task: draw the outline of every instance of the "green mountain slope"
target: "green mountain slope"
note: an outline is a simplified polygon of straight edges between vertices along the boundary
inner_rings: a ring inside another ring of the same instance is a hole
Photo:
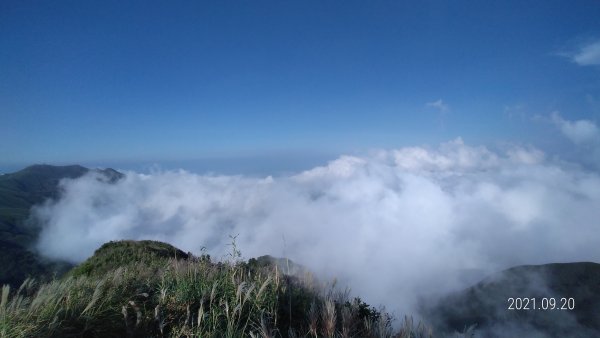
[[[29,244],[36,234],[36,229],[25,224],[30,208],[35,204],[41,203],[49,198],[55,198],[59,195],[58,184],[61,179],[66,178],[76,178],[81,176],[88,172],[88,169],[77,165],[60,167],[47,165],[34,165],[17,172],[0,176],[0,236],[7,241],[24,245]]]
[[[29,221],[29,215],[31,206],[42,203],[48,199],[58,198],[60,194],[59,181],[66,178],[79,178],[91,170],[78,165],[62,166],[40,165],[33,165],[14,173],[0,175],[0,284],[18,285],[28,276],[46,276],[58,273],[64,272],[67,267],[64,263],[50,262],[29,250],[36,240],[40,229],[37,225]],[[113,182],[124,176],[113,169],[98,170],[109,181]]]
[[[154,266],[159,266],[170,259],[180,259],[187,260],[190,255],[166,243],[155,241],[146,240],[140,241],[124,240],[122,241],[110,242],[103,245],[95,251],[94,255],[76,267],[69,271],[68,275],[73,276],[92,276],[99,277],[118,267],[128,267],[132,265],[143,265],[147,267]]]
[[[17,291],[3,287],[0,308],[0,336],[13,337],[298,337],[336,337],[343,333],[345,337],[391,337],[392,328],[387,314],[373,309],[357,298],[351,299],[348,294],[321,286],[314,280],[284,274],[276,267],[277,261],[270,258],[263,258],[246,263],[235,259],[229,262],[212,262],[208,256],[195,257],[164,243],[152,241],[119,241],[105,244],[91,257],[60,280],[40,285],[27,282]],[[405,334],[393,337],[417,337],[416,329],[405,327]]]

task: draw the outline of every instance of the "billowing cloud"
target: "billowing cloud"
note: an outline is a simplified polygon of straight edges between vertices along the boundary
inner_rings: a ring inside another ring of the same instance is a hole
[[[224,255],[228,250],[229,235],[237,235],[238,245],[246,257],[268,254],[288,257],[307,266],[325,278],[336,277],[371,304],[384,304],[398,314],[411,313],[420,296],[435,292],[444,292],[466,285],[461,278],[474,271],[485,274],[513,265],[576,261],[600,261],[597,221],[600,217],[600,177],[597,172],[551,160],[540,151],[530,147],[514,147],[501,151],[465,144],[460,138],[435,148],[412,147],[376,152],[366,156],[343,156],[323,166],[289,176],[261,178],[199,175],[183,171],[166,171],[148,175],[130,172],[116,184],[103,183],[92,176],[63,181],[64,195],[58,200],[36,208],[34,214],[44,227],[37,248],[47,256],[79,262],[89,256],[105,241],[121,239],[152,239],[166,241],[186,250],[198,253],[203,246],[214,256]]]
[[[551,121],[557,126],[564,136],[565,136],[571,141],[576,144],[581,144],[597,142],[600,140],[600,132],[596,124],[588,120],[569,121],[564,119],[555,111],[551,116]]]
[[[600,65],[600,41],[597,41],[590,43],[583,46],[572,56],[572,60],[579,65],[583,66],[596,65]]]

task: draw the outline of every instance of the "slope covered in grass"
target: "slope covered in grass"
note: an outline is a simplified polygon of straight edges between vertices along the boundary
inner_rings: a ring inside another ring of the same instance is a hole
[[[186,254],[167,244],[153,241],[121,241],[104,244],[92,257],[61,279],[38,285],[28,279],[19,290],[3,287],[0,309],[0,337],[331,337],[392,337],[391,318],[387,313],[374,309],[357,298],[352,298],[347,291],[342,292],[316,281],[308,274],[291,276],[282,273],[277,264],[270,264],[268,259],[254,260],[249,263],[241,261],[235,251],[228,262],[212,262],[208,256],[196,257]],[[411,322],[407,320],[404,332],[397,332],[395,336],[406,337],[418,332],[426,337],[426,328],[411,328]]]
[[[99,277],[118,267],[128,268],[135,265],[150,267],[159,267],[165,264],[169,259],[181,259],[186,260],[191,256],[167,243],[147,240],[139,241],[124,240],[126,241],[110,242],[103,245],[96,251],[94,255],[70,271],[68,275],[77,277],[82,275]]]

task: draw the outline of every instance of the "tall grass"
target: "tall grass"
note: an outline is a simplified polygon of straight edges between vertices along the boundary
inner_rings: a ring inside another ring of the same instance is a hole
[[[299,277],[282,274],[276,266],[256,266],[237,260],[215,263],[206,258],[191,258],[186,260],[168,259],[151,266],[139,264],[127,264],[98,276],[81,274],[39,285],[28,279],[18,290],[11,290],[7,285],[2,288],[0,307],[0,337],[240,337],[432,337],[431,331],[422,326],[414,326],[408,318],[399,332],[392,333],[391,318],[387,313],[372,308],[357,298],[351,299],[348,292],[337,292],[318,283],[308,276]]]

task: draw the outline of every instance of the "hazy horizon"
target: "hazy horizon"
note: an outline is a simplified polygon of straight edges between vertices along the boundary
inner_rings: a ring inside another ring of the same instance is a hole
[[[509,143],[535,146],[546,152],[569,156],[569,139],[561,136],[551,115],[557,113],[566,121],[586,121],[597,125],[600,115],[600,6],[592,2],[555,2],[524,5],[519,1],[491,4],[459,2],[384,2],[373,4],[352,1],[341,4],[320,2],[200,3],[183,1],[170,4],[139,2],[59,2],[42,4],[25,1],[0,4],[0,68],[4,69],[0,82],[0,169],[38,163],[142,166],[156,164],[175,167],[168,163],[201,161],[210,170],[233,172],[305,169],[341,155],[412,146],[434,146],[461,136],[468,143],[494,147]],[[292,161],[294,165],[273,164],[230,170],[248,158],[276,162]],[[289,153],[303,155],[291,160]]]

